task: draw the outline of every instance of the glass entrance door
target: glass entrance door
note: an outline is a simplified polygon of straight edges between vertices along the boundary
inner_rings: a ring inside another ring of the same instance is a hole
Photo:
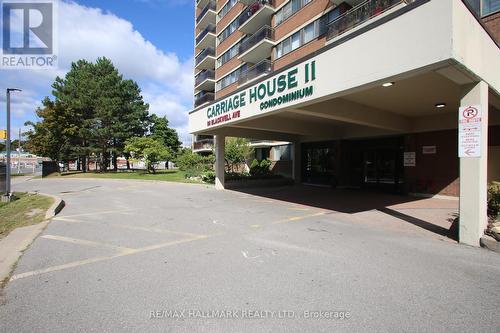
[[[391,188],[397,188],[397,185],[402,181],[401,169],[399,166],[400,162],[401,164],[399,151],[395,149],[382,149],[372,149],[364,151],[364,184],[366,187]]]
[[[303,147],[303,159],[304,163],[303,170],[303,182],[306,183],[326,185],[335,185],[336,180],[334,167],[335,155],[335,150],[333,147],[326,144],[305,144]]]

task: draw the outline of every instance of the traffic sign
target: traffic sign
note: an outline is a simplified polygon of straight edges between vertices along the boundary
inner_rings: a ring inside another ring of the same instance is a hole
[[[5,130],[0,130],[0,139],[6,140],[7,138],[7,131]]]
[[[482,111],[480,106],[468,106],[466,107],[460,107],[459,112],[459,122],[458,126],[459,138],[458,137],[459,147],[458,151],[459,157],[481,157],[482,124]]]

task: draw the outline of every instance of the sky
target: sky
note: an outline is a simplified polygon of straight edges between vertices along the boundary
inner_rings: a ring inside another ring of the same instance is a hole
[[[141,88],[144,99],[150,106],[150,113],[155,113],[161,116],[166,115],[170,123],[178,132],[181,140],[186,145],[190,145],[191,137],[188,132],[188,114],[193,102],[193,61],[194,7],[193,0],[83,0],[77,1],[59,0],[58,13],[58,68],[37,70],[10,70],[0,69],[0,128],[5,128],[5,89],[16,87],[24,91],[11,94],[12,130],[17,139],[18,129],[27,130],[24,124],[27,120],[38,121],[35,111],[45,96],[51,97],[51,85],[57,75],[63,77],[70,67],[71,63],[80,59],[94,61],[99,57],[104,56],[111,59],[125,79],[134,79]]]

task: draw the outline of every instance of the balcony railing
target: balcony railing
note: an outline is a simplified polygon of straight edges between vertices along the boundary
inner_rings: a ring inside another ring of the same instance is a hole
[[[343,14],[329,24],[327,32],[327,40],[334,38],[373,18],[394,7],[400,4],[407,4],[412,2],[415,0],[366,0]]]
[[[195,87],[202,83],[204,81],[208,79],[212,79],[212,81],[215,77],[215,75],[214,71],[210,70],[202,70],[195,78]]]
[[[207,92],[202,95],[198,97],[195,97],[194,105],[197,107],[201,105],[214,100],[215,98],[215,97],[214,93],[208,92]]]
[[[254,2],[248,5],[248,6],[240,15],[238,19],[239,21],[239,26],[243,25],[246,21],[250,18],[264,6],[267,5],[274,7],[274,0],[258,0]]]
[[[197,65],[203,61],[207,56],[215,56],[215,50],[212,48],[207,48],[205,49],[204,49],[196,56],[195,61],[195,65]]]
[[[273,65],[271,61],[267,59],[266,59],[262,61],[249,68],[243,73],[242,73],[238,79],[238,84],[241,85],[245,83],[262,75],[263,75],[267,74],[271,72],[273,68]]]
[[[197,44],[209,33],[215,33],[215,26],[211,25],[209,25],[201,32],[199,34],[196,38],[196,44]]]
[[[196,23],[200,23],[199,22],[208,11],[211,10],[215,11],[216,9],[216,5],[214,1],[211,1],[205,6],[197,17],[196,22]]]
[[[254,34],[249,37],[242,42],[239,47],[239,52],[240,56],[242,54],[264,39],[268,39],[272,41],[274,40],[274,29],[268,26],[265,26],[260,29]]]
[[[212,139],[205,139],[201,140],[193,142],[193,149],[195,150],[208,149],[212,149],[214,145],[214,140]]]

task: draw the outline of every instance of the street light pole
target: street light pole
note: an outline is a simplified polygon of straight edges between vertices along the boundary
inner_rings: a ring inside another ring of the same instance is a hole
[[[21,174],[21,167],[20,163],[21,159],[21,128],[19,128],[18,146],[17,151],[18,151],[18,155],[17,172],[19,174]]]
[[[7,88],[6,92],[7,106],[7,119],[6,123],[7,127],[6,140],[6,165],[7,163],[6,170],[6,195],[10,200],[11,194],[11,144],[10,139],[11,135],[10,120],[10,93],[13,91],[21,91],[20,89],[12,88]]]

